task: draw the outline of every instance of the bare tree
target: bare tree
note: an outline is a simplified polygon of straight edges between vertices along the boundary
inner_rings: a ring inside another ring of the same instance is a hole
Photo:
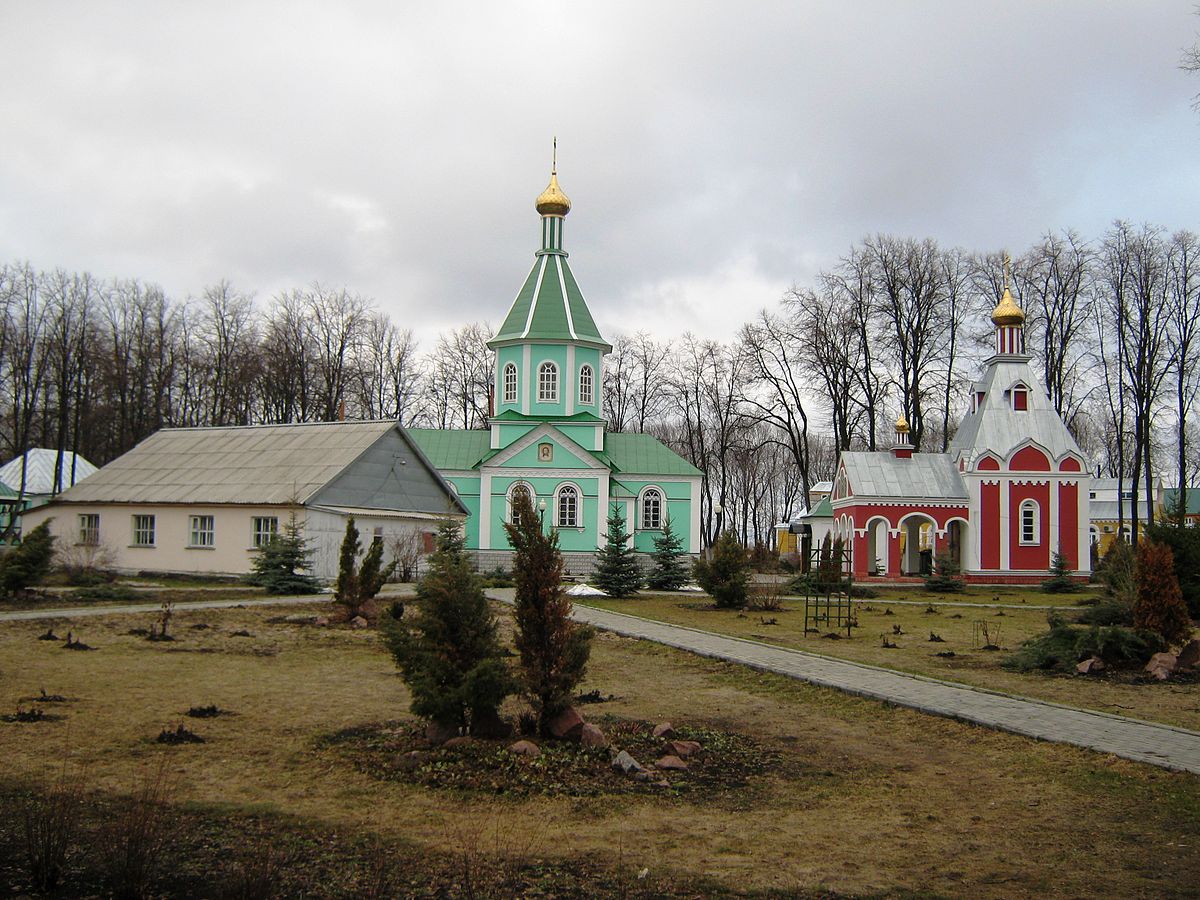
[[[1176,391],[1176,444],[1179,493],[1178,500],[1178,524],[1184,524],[1187,505],[1189,444],[1188,439],[1188,415],[1200,391],[1200,242],[1194,234],[1182,230],[1171,237],[1167,251],[1167,274],[1169,297],[1169,336]]]
[[[426,416],[436,428],[483,428],[489,413],[489,401],[493,371],[493,353],[485,344],[492,329],[485,323],[471,323],[441,336],[426,368],[426,392],[429,405]]]

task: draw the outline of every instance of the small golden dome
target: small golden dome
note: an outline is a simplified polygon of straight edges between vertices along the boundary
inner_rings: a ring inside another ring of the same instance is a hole
[[[992,321],[998,326],[1004,326],[1023,325],[1025,320],[1025,314],[1012,297],[1010,290],[1006,284],[1001,300],[992,312]]]
[[[535,205],[538,213],[544,216],[549,215],[564,216],[570,211],[571,205],[570,200],[560,188],[557,179],[556,172],[552,170],[549,185],[538,197]]]
[[[895,423],[895,429],[897,433],[909,433],[909,426],[903,413],[901,413]]]

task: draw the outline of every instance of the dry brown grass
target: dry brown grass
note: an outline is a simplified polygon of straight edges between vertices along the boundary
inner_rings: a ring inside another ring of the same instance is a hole
[[[937,613],[927,613],[927,606],[889,603],[884,599],[855,601],[860,627],[852,629],[852,637],[835,640],[804,632],[803,600],[787,599],[780,610],[768,612],[705,609],[706,598],[675,595],[649,595],[622,601],[587,598],[590,605],[658,620],[762,641],[821,654],[1069,705],[1200,730],[1200,692],[1194,684],[1154,683],[1127,673],[1103,677],[1011,672],[1000,667],[1001,660],[1024,640],[1048,629],[1045,609],[1006,609],[957,606],[950,602],[933,601]],[[1001,652],[980,649],[976,622],[999,634]],[[953,658],[937,657],[937,652],[953,651]],[[945,642],[930,642],[930,633],[936,633]],[[883,648],[884,636],[897,648]],[[904,634],[893,634],[897,625]],[[773,618],[777,624],[763,624]]]
[[[64,624],[99,651],[73,654],[35,639],[46,623],[6,623],[0,631],[0,711],[42,688],[69,697],[63,722],[0,726],[6,778],[41,778],[55,766],[67,739],[94,787],[120,792],[165,752],[178,779],[178,799],[214,809],[280,811],[332,830],[368,833],[455,853],[478,832],[504,836],[498,853],[607,861],[627,872],[670,870],[712,876],[732,891],[830,888],[840,892],[913,892],[991,897],[1063,895],[1186,896],[1200,879],[1200,780],[1065,747],[1043,744],[898,709],[607,634],[598,635],[586,685],[618,698],[595,709],[632,718],[697,722],[748,734],[792,757],[802,776],[769,775],[752,802],[714,807],[657,797],[539,798],[512,800],[454,795],[376,779],[351,770],[335,753],[317,749],[320,737],[349,726],[407,715],[407,693],[372,632],[267,624],[276,609],[178,613],[175,644],[151,643],[124,633],[147,616],[119,616]],[[188,722],[208,743],[165,750],[151,741],[163,727],[176,724],[190,706],[214,704],[237,714]],[[230,636],[245,628],[253,638]]]

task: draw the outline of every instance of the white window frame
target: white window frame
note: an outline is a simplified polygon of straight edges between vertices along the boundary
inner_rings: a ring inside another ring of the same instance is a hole
[[[505,518],[506,522],[514,525],[519,524],[516,520],[515,516],[513,499],[517,490],[522,489],[527,490],[531,503],[536,512],[537,495],[532,486],[528,482],[522,481],[517,481],[510,486],[506,494],[506,514]]]
[[[594,405],[594,370],[590,364],[584,364],[580,367],[579,374],[579,396],[578,401],[580,405]]]
[[[265,546],[279,534],[278,517],[274,516],[253,516],[251,523],[251,546],[255,549],[259,549]]]
[[[1020,506],[1020,524],[1019,543],[1023,546],[1039,546],[1041,542],[1041,531],[1040,527],[1041,513],[1040,504],[1034,499],[1025,499]]]
[[[548,360],[539,364],[538,371],[538,403],[557,403],[559,395],[559,380],[558,367],[556,363]]]
[[[504,365],[502,372],[502,394],[504,403],[509,404],[518,402],[518,374],[516,364],[509,362]]]
[[[582,517],[582,493],[576,484],[563,484],[556,489],[555,498],[555,520],[557,528],[579,528]],[[564,499],[570,495],[570,516],[564,516]]]
[[[195,549],[213,549],[215,545],[215,519],[214,515],[199,514],[189,515],[189,541],[187,547]]]
[[[156,547],[156,516],[152,514],[135,514],[131,516],[132,522],[132,546],[139,547]]]
[[[100,513],[85,513],[78,516],[79,527],[78,544],[85,546],[95,546],[99,545],[100,523]]]
[[[648,486],[642,490],[638,505],[638,529],[643,530],[661,530],[665,508],[665,493],[659,486]],[[657,508],[653,519],[647,515],[648,503],[652,494],[656,499]]]

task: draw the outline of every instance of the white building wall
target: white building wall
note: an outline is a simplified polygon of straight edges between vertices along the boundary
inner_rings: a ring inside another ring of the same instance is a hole
[[[286,526],[292,509],[273,506],[224,506],[137,504],[62,504],[38,508],[25,514],[26,532],[50,517],[51,531],[59,548],[73,548],[79,543],[79,515],[97,513],[100,517],[100,545],[111,557],[111,568],[126,573],[145,571],[206,575],[242,575],[251,571],[254,557],[253,518],[276,516],[281,534]],[[340,546],[344,537],[347,515],[333,511],[299,508],[296,514],[313,554],[313,575],[330,581],[336,576]],[[436,533],[437,523],[432,517],[416,518],[362,515],[355,517],[364,551],[374,536],[374,529],[380,526],[386,545],[403,533],[414,531]],[[214,540],[212,548],[190,548],[190,516],[214,516]],[[133,516],[155,515],[155,545],[150,547],[133,545]],[[385,552],[385,560],[390,560],[392,554]]]

